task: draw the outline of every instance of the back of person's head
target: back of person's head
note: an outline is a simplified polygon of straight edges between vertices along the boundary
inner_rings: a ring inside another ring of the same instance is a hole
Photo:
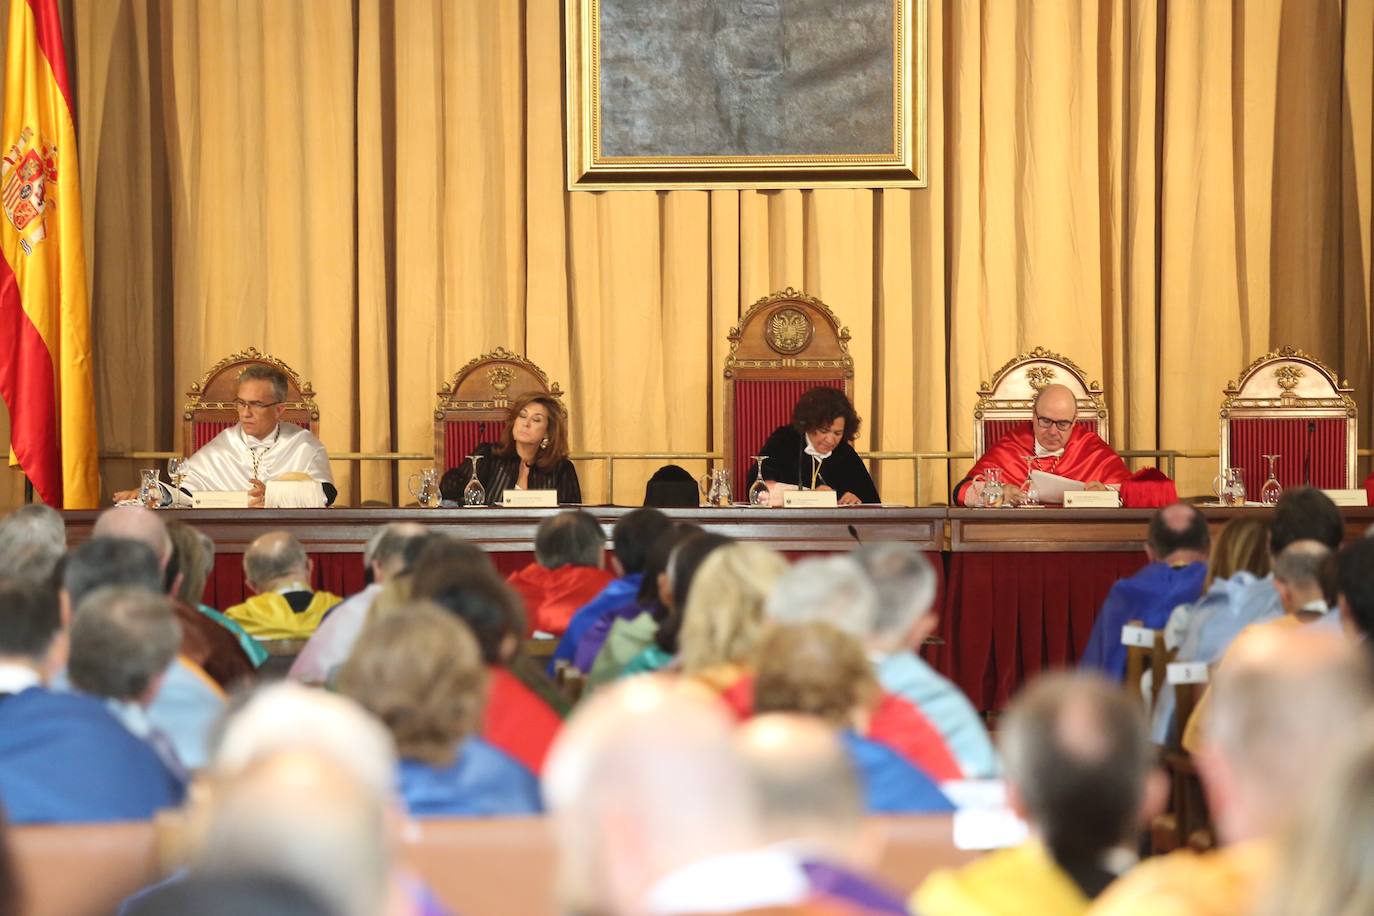
[[[1310,540],[1300,540],[1290,544],[1274,559],[1274,583],[1285,608],[1290,614],[1300,610],[1300,605],[1319,599],[1325,601],[1335,590],[1334,582],[1329,581],[1333,575],[1332,551],[1323,544]]]
[[[678,523],[670,526],[655,540],[648,553],[643,570],[643,577],[637,596],[640,605],[651,610],[655,617],[661,618],[668,612],[668,606],[664,599],[665,586],[669,586],[667,568],[677,545],[702,530],[699,526],[689,523]]]
[[[121,910],[122,916],[240,916],[246,912],[257,916],[341,916],[338,912],[296,881],[275,876],[245,873],[228,875],[212,875],[194,874],[165,884]],[[0,909],[4,914],[11,911]]]
[[[1302,807],[1320,771],[1312,762],[1331,758],[1374,703],[1374,685],[1366,658],[1337,635],[1306,627],[1278,632],[1271,628],[1252,628],[1236,639],[1211,684],[1211,701],[1204,720],[1205,746],[1196,757],[1221,841],[1231,843],[1268,835]]]
[[[624,575],[642,573],[650,549],[657,538],[671,526],[672,522],[663,512],[653,508],[640,508],[629,512],[619,518],[613,527],[612,538],[614,554]]]
[[[59,601],[51,588],[20,579],[0,579],[0,659],[22,660],[45,670],[62,628],[62,622]]]
[[[1334,550],[1339,549],[1344,538],[1344,520],[1339,510],[1328,496],[1320,490],[1310,487],[1298,487],[1284,492],[1275,506],[1269,529],[1270,552],[1276,557],[1291,543],[1301,540],[1315,540]]]
[[[110,537],[136,541],[146,544],[156,554],[160,566],[164,566],[172,553],[172,543],[163,520],[157,513],[140,506],[120,506],[103,511],[98,517],[92,529],[92,538]]]
[[[567,566],[600,567],[604,560],[606,538],[599,522],[590,513],[580,510],[567,510],[542,520],[536,530],[534,548],[536,563],[548,569],[556,569]]]
[[[655,643],[659,649],[670,655],[676,655],[679,648],[679,639],[683,617],[692,584],[701,565],[714,550],[736,542],[731,537],[711,532],[702,531],[688,536],[671,550],[665,570],[667,588],[665,592],[670,604],[668,612],[660,622],[655,635]]]
[[[921,551],[911,544],[890,542],[863,545],[855,550],[852,557],[866,575],[873,589],[876,602],[871,643],[876,647],[889,652],[910,647],[914,629],[933,607],[938,581],[934,568]]]
[[[1146,543],[1156,561],[1162,561],[1174,554],[1183,551],[1207,554],[1211,541],[1207,520],[1195,506],[1183,503],[1176,503],[1159,509],[1152,515],[1148,528]]]
[[[736,746],[745,765],[756,797],[765,842],[785,845],[826,861],[858,864],[865,804],[857,773],[834,728],[810,716],[779,713],[758,714],[740,727],[736,734]]]
[[[425,596],[412,596],[412,600],[424,600],[448,613],[464,624],[477,641],[483,663],[487,665],[504,665],[516,652],[521,632],[509,602],[500,595],[495,587],[470,587],[455,585]]]
[[[164,583],[159,559],[147,545],[141,542],[115,537],[96,537],[82,543],[70,551],[64,563],[62,587],[67,594],[73,608],[77,608],[88,594],[98,588],[109,586],[126,586],[142,588],[154,592],[162,592]]]
[[[559,851],[558,904],[563,912],[620,913],[636,910],[654,882],[671,872],[701,860],[755,848],[759,842],[753,794],[733,742],[733,722],[718,700],[686,681],[647,674],[608,685],[580,704],[553,744],[542,777]]]
[[[478,643],[467,627],[450,613],[433,605],[417,604],[367,628],[340,672],[337,687],[388,726],[400,756],[443,767],[453,762],[460,742],[477,729],[483,705],[486,673]]]
[[[447,535],[434,531],[427,531],[408,540],[402,549],[402,558],[403,564],[401,572],[412,574],[419,564],[421,558],[430,547],[436,544],[445,544],[458,540]]]
[[[213,540],[195,528],[177,519],[167,523],[167,530],[173,544],[173,554],[181,579],[175,597],[185,604],[194,607],[202,603],[206,582],[213,567],[215,551]]]
[[[1282,835],[1269,888],[1260,895],[1255,916],[1288,916],[1295,913],[1318,914],[1357,914],[1374,912],[1374,869],[1369,868],[1368,851],[1374,847],[1374,720],[1366,719],[1352,730],[1352,743],[1330,763],[1314,760],[1312,765],[1325,771],[1310,799]]]
[[[754,711],[761,714],[770,712],[793,713],[813,716],[837,728],[850,728],[862,725],[866,714],[875,706],[880,696],[880,689],[863,649],[855,638],[826,621],[773,626],[759,644],[754,689]]]
[[[787,561],[779,554],[754,543],[738,543],[715,550],[700,567],[694,580],[682,616],[679,644],[683,670],[691,675],[724,664],[742,664],[751,661],[765,622],[764,605],[776,582],[787,569]]]
[[[998,741],[1008,782],[1028,820],[1034,825],[1057,861],[1068,867],[1096,864],[1107,850],[1127,842],[1134,835],[1154,755],[1143,716],[1119,687],[1092,673],[1049,674],[1031,683],[1011,704],[999,730]]]
[[[1335,557],[1336,590],[1341,611],[1347,627],[1351,628],[1365,640],[1370,641],[1374,636],[1374,540],[1363,538],[1344,546]]]
[[[299,884],[340,916],[375,916],[383,911],[388,892],[392,857],[392,834],[389,824],[391,791],[380,792],[332,756],[299,747],[270,754],[234,774],[216,779],[202,815],[204,824],[192,861],[192,873],[204,875],[268,875]]]
[[[476,637],[488,664],[498,664],[507,660],[517,649],[526,627],[525,609],[519,597],[497,572],[486,554],[474,545],[454,539],[431,543],[420,557],[411,576],[410,597],[411,601],[429,601],[458,616]]]
[[[477,545],[452,537],[425,538],[423,549],[408,568],[412,578],[412,591],[416,596],[425,597],[456,584],[464,584],[489,579],[500,579],[487,554]]]
[[[1260,520],[1253,518],[1233,518],[1225,524],[1212,544],[1207,575],[1204,588],[1209,589],[1214,581],[1229,579],[1239,572],[1247,572],[1261,578],[1268,575],[1272,568],[1272,558],[1269,552],[1268,530]]]
[[[68,674],[73,685],[85,694],[123,701],[152,701],[149,691],[172,663],[181,641],[181,631],[168,597],[145,589],[125,586],[100,588],[90,593],[77,605],[71,630]]]
[[[769,618],[782,624],[824,621],[845,632],[866,645],[873,636],[877,611],[877,596],[865,572],[850,556],[840,556],[800,560],[792,564],[775,584],[764,605]]]
[[[428,530],[422,525],[414,522],[393,522],[379,528],[369,539],[364,551],[364,565],[369,574],[379,570],[387,579],[395,575],[406,567],[405,552],[411,542],[426,535]]]
[[[274,531],[261,535],[251,543],[244,555],[243,566],[246,580],[260,591],[288,578],[304,579],[307,575],[309,568],[308,556],[303,546],[295,536],[285,531]]]
[[[66,550],[64,521],[59,513],[41,502],[23,506],[0,519],[0,579],[22,578],[35,582],[47,582]]]

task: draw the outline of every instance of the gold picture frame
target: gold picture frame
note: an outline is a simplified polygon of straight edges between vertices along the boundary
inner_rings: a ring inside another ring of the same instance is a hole
[[[603,60],[617,60],[626,55],[603,55],[603,32],[624,33],[603,28],[603,13],[624,0],[565,0],[565,61],[566,171],[568,190],[859,187],[927,187],[928,177],[927,139],[928,0],[863,0],[863,6],[891,8],[891,91],[882,93],[862,82],[851,107],[842,109],[881,127],[864,136],[887,135],[885,100],[891,100],[891,148],[862,150],[818,149],[759,153],[725,149],[718,154],[653,148],[657,126],[670,133],[684,122],[679,108],[666,104],[637,121],[633,132],[615,127],[627,121],[623,111],[603,111]],[[680,37],[684,48],[702,48],[702,42],[667,32],[646,37],[653,47],[673,46]],[[786,97],[790,125],[825,123],[808,119],[795,94]],[[655,73],[649,82],[671,96],[678,73]],[[785,119],[776,104],[755,103],[755,110],[771,122]],[[613,72],[620,96],[639,104],[647,93],[624,90],[625,79]],[[636,138],[631,152],[602,149],[631,134]],[[826,101],[832,113],[852,100],[833,92]],[[702,100],[703,93],[685,88],[676,100]],[[734,127],[735,135],[757,137],[762,131],[751,133],[745,128]],[[734,70],[729,77],[714,77],[731,90]],[[728,129],[740,122],[717,113]],[[790,48],[782,47],[778,58],[793,60]],[[755,54],[753,43],[744,43],[743,55]],[[871,103],[866,110],[857,107],[866,97]],[[794,142],[783,126],[784,142]],[[834,9],[854,9],[856,5],[842,4]],[[870,55],[885,68],[886,60]],[[775,0],[779,9],[788,0]]]

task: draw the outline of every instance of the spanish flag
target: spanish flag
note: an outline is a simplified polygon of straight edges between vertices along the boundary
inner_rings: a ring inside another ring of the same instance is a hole
[[[88,297],[71,90],[56,0],[10,0],[3,107],[0,131],[0,207],[0,391],[11,418],[11,454],[45,502],[54,507],[95,508],[99,489]]]

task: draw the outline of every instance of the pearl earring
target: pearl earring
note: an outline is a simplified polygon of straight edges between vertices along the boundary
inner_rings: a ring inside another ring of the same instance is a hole
[[[547,448],[549,445],[549,439],[546,437],[544,437],[541,442],[540,448]]]

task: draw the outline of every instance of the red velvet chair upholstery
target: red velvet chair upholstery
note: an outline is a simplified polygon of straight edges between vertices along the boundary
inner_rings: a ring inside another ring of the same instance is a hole
[[[545,372],[527,359],[502,347],[471,360],[438,392],[438,404],[435,411],[435,464],[441,473],[462,463],[479,443],[500,441],[510,403],[523,395],[536,392],[549,395],[561,402],[564,393],[556,382],[551,385]]]
[[[853,361],[848,349],[850,334],[824,302],[790,288],[755,301],[729,335],[730,349],[724,369],[725,421],[725,466],[731,470],[736,500],[745,500],[751,457],[777,427],[788,424],[799,396],[813,387],[835,387],[853,399]]]
[[[1236,381],[1228,382],[1220,412],[1220,468],[1242,467],[1249,500],[1258,499],[1260,488],[1268,475],[1268,463],[1262,455],[1278,454],[1277,477],[1284,489],[1305,484],[1320,488],[1341,489],[1356,488],[1357,410],[1351,386],[1318,360],[1292,347],[1283,347],[1254,361]]]
[[[974,415],[974,461],[1009,432],[1033,419],[1033,402],[1039,391],[1051,384],[1063,384],[1075,393],[1078,405],[1078,422],[1108,441],[1108,415],[1101,385],[1096,380],[1089,383],[1084,371],[1067,358],[1037,346],[1028,353],[1017,356],[999,369],[990,380],[980,384]]]
[[[183,451],[189,455],[200,449],[223,430],[238,423],[238,415],[233,403],[236,396],[238,375],[249,365],[264,364],[281,370],[287,376],[288,388],[282,420],[310,429],[317,437],[320,433],[320,414],[311,382],[301,380],[298,373],[279,359],[250,347],[244,351],[230,355],[217,363],[189,388],[183,412]]]

